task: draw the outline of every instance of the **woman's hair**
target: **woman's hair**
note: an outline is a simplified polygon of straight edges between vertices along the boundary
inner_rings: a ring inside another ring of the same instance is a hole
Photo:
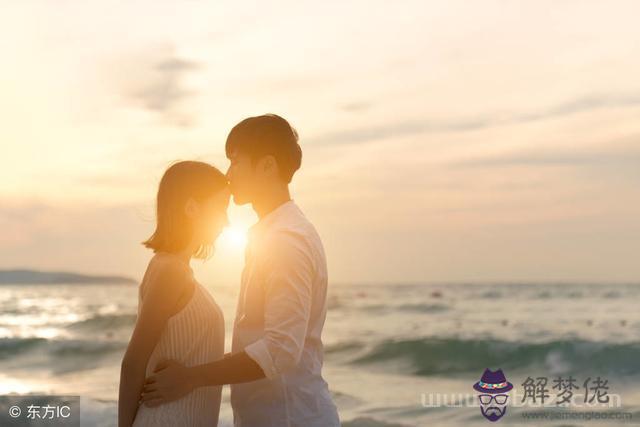
[[[218,169],[206,163],[197,161],[181,161],[173,164],[165,171],[160,182],[157,195],[156,210],[156,228],[151,237],[141,243],[146,247],[151,249],[156,253],[160,251],[174,253],[183,249],[188,245],[192,238],[194,233],[192,221],[185,213],[185,206],[188,200],[192,198],[197,201],[202,201],[225,188],[227,184],[227,178]],[[212,251],[212,244],[202,244],[193,255],[196,258],[207,259]]]

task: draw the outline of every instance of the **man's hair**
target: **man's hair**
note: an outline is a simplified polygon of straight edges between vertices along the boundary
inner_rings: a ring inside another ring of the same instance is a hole
[[[251,117],[243,120],[232,129],[227,137],[225,149],[228,158],[233,151],[249,155],[253,165],[261,158],[267,155],[272,155],[276,160],[281,178],[287,183],[291,182],[293,174],[299,169],[301,164],[302,152],[298,142],[298,135],[295,129],[283,118],[274,114],[266,114],[261,116]]]

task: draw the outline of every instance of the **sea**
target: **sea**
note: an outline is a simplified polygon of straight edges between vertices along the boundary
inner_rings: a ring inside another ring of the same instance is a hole
[[[339,410],[342,425],[352,427],[455,426],[486,426],[493,423],[483,418],[473,386],[486,369],[501,370],[513,387],[503,416],[496,422],[505,426],[603,426],[640,424],[640,284],[572,283],[433,283],[429,284],[331,284],[323,340],[325,344],[324,374]],[[0,395],[80,395],[82,426],[116,426],[119,365],[136,320],[137,284],[0,285]],[[230,340],[238,288],[230,285],[206,287],[225,312],[227,336]],[[232,426],[229,390],[225,386],[219,426]],[[570,400],[561,402],[560,395],[566,396],[569,383]],[[0,413],[0,426],[7,416]]]

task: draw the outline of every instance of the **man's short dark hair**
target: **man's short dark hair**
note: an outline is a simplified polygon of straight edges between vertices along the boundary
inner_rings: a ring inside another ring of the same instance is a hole
[[[302,155],[301,149],[298,143],[298,135],[295,129],[283,118],[274,114],[266,114],[261,116],[251,117],[243,120],[232,129],[227,137],[225,149],[227,157],[234,151],[248,155],[254,163],[259,159],[267,155],[272,155],[276,160],[281,177],[286,183],[290,183],[293,175],[300,167]]]

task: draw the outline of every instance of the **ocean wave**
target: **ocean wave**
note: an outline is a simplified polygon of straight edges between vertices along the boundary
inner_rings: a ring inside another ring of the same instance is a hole
[[[577,340],[558,340],[541,343],[528,343],[493,340],[423,338],[410,340],[389,340],[383,341],[364,350],[361,344],[354,343],[351,347],[344,344],[329,348],[329,353],[359,349],[349,363],[359,365],[395,362],[410,374],[421,376],[452,374],[481,371],[488,367],[498,367],[512,370],[535,367],[543,368],[554,374],[579,372],[608,373],[627,375],[640,373],[640,342],[618,344]]]
[[[357,341],[349,341],[345,342],[341,342],[324,346],[324,353],[327,354],[338,353],[348,351],[359,350],[365,347],[364,343]]]
[[[404,424],[391,423],[383,421],[368,417],[359,417],[352,420],[341,423],[343,427],[409,427],[408,425]]]
[[[102,331],[122,328],[123,327],[128,327],[132,328],[134,326],[137,316],[136,314],[126,313],[128,314],[109,314],[97,315],[81,321],[76,322],[68,326],[70,329],[93,330]]]
[[[360,307],[359,309],[371,314],[384,313],[406,312],[421,313],[437,313],[450,310],[451,307],[444,304],[432,303],[408,303],[406,304],[393,305],[385,304],[371,304]]]
[[[39,338],[33,337],[31,338],[4,338],[0,339],[0,360],[10,357],[15,356],[21,353],[29,350],[47,341],[45,338]]]
[[[77,360],[81,358],[90,358],[98,356],[106,355],[121,351],[126,347],[126,343],[120,341],[108,340],[96,340],[60,339],[53,340],[42,338],[2,338],[0,341],[0,360],[23,355],[33,352],[47,355],[54,359],[59,358],[73,358]]]
[[[47,343],[47,348],[51,354],[58,357],[69,356],[90,356],[103,355],[122,350],[126,347],[126,343],[108,340],[99,341],[87,340],[57,340]]]
[[[411,311],[416,312],[431,313],[442,312],[450,310],[449,306],[442,304],[404,304],[399,306],[398,305],[398,309],[402,311]]]

